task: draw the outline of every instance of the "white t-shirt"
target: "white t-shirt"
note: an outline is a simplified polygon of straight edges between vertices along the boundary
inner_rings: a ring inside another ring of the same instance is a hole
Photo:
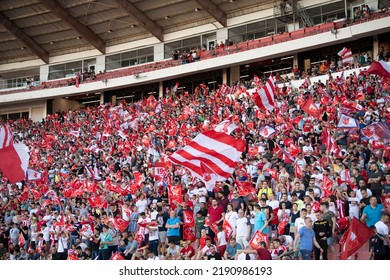
[[[269,201],[271,200],[267,201],[267,205],[271,207],[272,207],[273,210],[277,208],[279,208],[279,201],[275,200]]]
[[[218,232],[217,237],[219,241],[219,246],[222,246],[227,244],[225,233],[222,231],[223,232]]]
[[[383,236],[388,236],[389,234],[389,229],[387,225],[381,221],[378,221],[375,225],[378,235],[379,234]]]
[[[356,196],[359,200],[360,201],[361,201],[363,197],[362,198],[361,191],[359,188],[356,192]],[[367,195],[368,197],[372,196],[372,194],[371,190],[367,188],[366,191],[367,189]]]
[[[149,241],[158,240],[159,236],[158,235],[158,228],[157,226],[155,227],[150,227],[149,230]]]
[[[295,220],[295,224],[297,232],[298,232],[301,227],[305,226],[305,222],[303,218],[299,217]]]
[[[145,199],[141,200],[138,200],[136,203],[137,208],[138,206],[138,213],[140,213],[144,212],[147,206],[147,200]]]
[[[229,223],[232,226],[233,230],[236,226],[236,221],[238,218],[238,216],[237,212],[233,211],[231,212],[226,212],[225,217],[225,218]]]
[[[238,218],[236,221],[236,236],[239,237],[247,237],[248,231],[248,219],[245,217],[241,217],[243,218]]]

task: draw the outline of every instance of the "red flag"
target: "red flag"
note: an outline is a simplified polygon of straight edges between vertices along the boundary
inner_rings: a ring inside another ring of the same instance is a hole
[[[231,237],[233,233],[233,229],[229,222],[226,220],[224,220],[223,223],[222,228],[225,234],[226,240],[229,240]]]
[[[249,146],[248,149],[248,155],[254,157],[258,156],[259,147],[255,146]]]
[[[329,197],[332,193],[333,181],[330,179],[325,175],[323,175],[323,183],[322,187],[324,191],[324,195],[325,197]]]
[[[118,252],[117,252],[113,254],[109,260],[125,260],[125,258]]]
[[[22,247],[24,246],[26,242],[25,243],[25,239],[22,233],[20,233],[19,236],[19,246]]]
[[[240,196],[247,196],[247,195],[252,193],[255,194],[257,193],[257,189],[253,187],[253,184],[249,182],[244,182],[236,181],[237,187],[238,192]]]
[[[104,203],[103,198],[102,200],[101,196],[95,196],[88,198],[88,202],[89,202],[91,207],[94,208],[102,207],[102,206]]]
[[[267,249],[268,247],[268,235],[263,233],[258,230],[255,233],[252,237],[249,243],[249,244],[252,248],[253,249],[258,249],[259,247],[260,242],[263,241],[266,243]]]
[[[193,212],[188,210],[185,210],[183,211],[184,215],[184,225],[192,227],[195,226],[194,216]]]
[[[261,81],[259,77],[255,74],[254,75],[254,82],[256,85],[260,85]]]
[[[367,72],[371,74],[375,74],[383,77],[390,78],[390,66],[388,63],[381,60],[382,61],[377,62],[377,61],[372,62],[372,63],[367,71]]]
[[[357,218],[353,218],[347,235],[345,239],[345,243],[343,245],[341,255],[341,260],[345,260],[351,256],[361,247],[375,234],[372,230],[359,220]]]
[[[191,241],[195,241],[196,239],[195,230],[193,226],[188,226],[184,225],[183,230],[183,239],[186,240]]]
[[[314,103],[312,95],[309,95],[309,96],[302,108],[302,110],[306,112],[307,114],[312,116],[318,119],[320,119],[322,114],[321,109],[319,109],[315,103]]]
[[[4,125],[0,127],[0,169],[5,177],[12,183],[16,183],[21,181],[26,178],[26,174],[29,158],[28,149],[26,145],[20,143],[16,144],[13,144],[13,138],[11,129],[8,125]]]
[[[294,167],[295,175],[298,177],[296,178],[302,179],[303,177],[303,173],[301,167],[297,164],[296,163]]]
[[[280,222],[279,223],[277,228],[280,235],[281,235],[285,234],[285,228],[288,223],[288,221],[284,220]]]
[[[180,185],[171,185],[173,186],[168,186],[168,194],[169,202],[171,206],[171,208],[175,208],[177,203],[180,204],[182,204],[183,200],[182,195],[182,190]]]
[[[113,219],[114,226],[120,230],[118,231],[125,232],[128,227],[130,223],[122,218],[121,218],[118,216]]]
[[[389,213],[390,213],[390,194],[385,194],[387,195],[382,195],[381,198],[382,203],[385,208],[386,208]]]

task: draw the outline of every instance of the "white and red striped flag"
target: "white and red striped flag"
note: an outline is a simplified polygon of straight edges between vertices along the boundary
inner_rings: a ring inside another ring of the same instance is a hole
[[[275,89],[274,80],[272,75],[270,75],[270,76],[263,88],[259,89],[258,91],[253,93],[254,100],[257,106],[262,109],[272,112],[277,106],[276,102],[275,101],[274,91]]]
[[[375,74],[390,79],[390,64],[382,60],[381,59],[378,63],[377,61],[372,62],[372,63],[367,71],[367,72],[371,74]]]
[[[0,169],[3,173],[6,178],[12,183],[16,183],[25,179],[29,160],[29,155],[27,146],[21,143],[14,144],[13,141],[12,131],[8,125],[4,125],[0,127]]]
[[[212,189],[215,186],[206,182],[210,182],[223,181],[230,177],[238,163],[239,160],[242,153],[245,149],[245,140],[237,139],[225,133],[210,130],[196,136],[189,144],[168,157],[171,162],[178,164],[186,168],[196,177],[205,182],[208,188]]]
[[[353,61],[353,57],[351,49],[345,47],[339,52],[338,53],[338,57],[339,55],[342,59],[344,64],[348,62]]]

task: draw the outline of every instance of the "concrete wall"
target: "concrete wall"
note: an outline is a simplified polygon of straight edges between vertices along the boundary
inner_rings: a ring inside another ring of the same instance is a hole
[[[33,101],[31,102],[26,102],[0,106],[0,115],[2,114],[6,114],[24,112],[29,112],[29,117],[34,121],[39,121],[46,116],[47,109],[46,102],[47,101]]]
[[[81,105],[78,101],[66,99],[67,98],[57,98],[53,100],[53,112],[62,111],[72,110],[77,109]]]

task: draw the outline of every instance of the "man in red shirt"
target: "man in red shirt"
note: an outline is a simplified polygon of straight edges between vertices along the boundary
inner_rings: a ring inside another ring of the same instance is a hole
[[[262,240],[259,244],[259,246],[256,250],[250,249],[238,250],[237,253],[253,254],[257,255],[257,259],[260,260],[272,260],[271,254],[270,253],[266,248],[266,243],[263,241]]]
[[[224,219],[224,211],[222,207],[218,205],[218,203],[216,199],[214,199],[212,200],[212,204],[208,209],[209,219],[209,223],[210,225],[214,225],[218,226],[223,224],[222,223]],[[215,235],[213,231],[211,229],[208,234],[213,241],[214,239]]]
[[[195,251],[193,247],[189,245],[189,241],[184,240],[183,243],[183,247],[180,251],[180,255],[183,260],[191,260],[191,258],[195,255]]]

